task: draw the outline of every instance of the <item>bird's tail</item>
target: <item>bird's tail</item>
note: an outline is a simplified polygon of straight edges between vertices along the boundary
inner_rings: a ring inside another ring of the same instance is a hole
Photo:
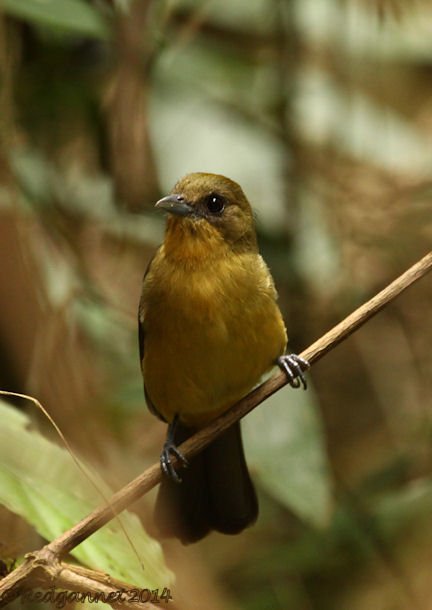
[[[177,537],[185,544],[197,541],[212,530],[227,534],[236,534],[255,522],[258,514],[257,497],[246,465],[241,436],[240,425],[238,421],[199,454],[192,459],[188,468],[181,470],[182,483],[178,484],[165,476],[161,482],[155,508],[155,521],[159,534],[163,537]],[[180,424],[177,428],[175,441],[178,446],[195,431]]]

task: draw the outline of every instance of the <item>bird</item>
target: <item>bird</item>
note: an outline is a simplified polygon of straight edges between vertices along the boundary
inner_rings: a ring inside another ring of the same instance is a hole
[[[177,448],[183,441],[229,408],[250,391],[276,365],[284,370],[291,386],[307,388],[304,373],[309,363],[295,354],[286,354],[287,334],[272,276],[258,249],[253,210],[240,185],[223,175],[195,171],[179,180],[170,194],[157,201],[156,208],[167,213],[165,237],[149,264],[144,276],[138,314],[139,347],[145,397],[149,410],[169,426],[160,459],[163,474],[154,509],[155,528],[160,537],[176,537],[184,544],[196,542],[213,530],[226,534],[238,534],[256,521],[258,514],[257,496],[246,463],[239,422],[234,424],[189,462]],[[180,474],[173,465],[174,460],[182,466]]]

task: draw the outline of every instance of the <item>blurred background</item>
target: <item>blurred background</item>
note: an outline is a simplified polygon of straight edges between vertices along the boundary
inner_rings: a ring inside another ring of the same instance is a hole
[[[115,490],[157,460],[165,430],[145,409],[138,359],[136,314],[144,269],[163,236],[164,219],[153,212],[153,203],[190,170],[222,173],[239,182],[256,210],[260,247],[274,275],[293,350],[299,352],[429,251],[432,237],[432,7],[424,0],[202,0],[0,0],[0,388],[37,396],[58,424],[76,452]],[[432,357],[432,282],[426,276],[312,368],[307,394],[285,389],[244,420],[244,433],[249,462],[259,490],[261,513],[257,525],[236,538],[215,535],[192,547],[163,541],[164,560],[177,578],[170,589],[178,608],[253,610],[421,610],[432,609]],[[0,555],[4,562],[42,545],[40,519],[47,519],[42,496],[38,510],[18,507],[15,487],[1,497]],[[13,401],[31,422],[31,429],[46,440],[21,466],[30,482],[40,483],[31,468],[60,440],[33,403]],[[6,473],[22,446],[12,441],[0,451],[0,472]],[[153,492],[133,507],[150,532]],[[92,504],[103,502],[93,488]],[[96,560],[87,559],[86,566],[101,568]],[[168,581],[161,567],[160,588]],[[55,510],[66,511],[67,498]],[[146,547],[138,549],[146,565]]]

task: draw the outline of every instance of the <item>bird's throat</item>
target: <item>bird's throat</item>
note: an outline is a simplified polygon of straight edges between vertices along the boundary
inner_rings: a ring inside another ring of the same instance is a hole
[[[166,257],[175,264],[187,267],[207,266],[211,261],[225,255],[228,251],[228,247],[223,237],[218,230],[203,219],[186,219],[169,218],[164,243],[164,252]]]

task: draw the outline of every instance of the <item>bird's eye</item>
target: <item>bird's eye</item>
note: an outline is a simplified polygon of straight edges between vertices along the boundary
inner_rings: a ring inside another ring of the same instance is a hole
[[[205,203],[208,210],[211,214],[219,214],[223,211],[225,206],[225,202],[224,198],[217,194],[211,194],[206,198]]]

